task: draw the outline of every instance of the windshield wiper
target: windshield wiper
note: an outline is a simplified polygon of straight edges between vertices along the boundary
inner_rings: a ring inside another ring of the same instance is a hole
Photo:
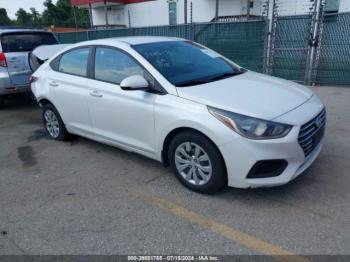
[[[211,82],[206,79],[198,79],[196,80],[192,80],[186,81],[176,85],[178,87],[184,87],[196,85],[204,84],[209,82]]]
[[[208,82],[211,82],[227,78],[241,74],[245,72],[244,70],[239,70],[241,71],[231,72],[226,72],[219,75],[213,76],[215,77],[210,78]]]
[[[227,78],[241,74],[246,72],[246,70],[242,69],[238,70],[240,71],[233,72],[235,71],[230,72],[226,72],[218,75],[215,75],[214,77],[198,79],[186,81],[176,85],[178,87],[185,87],[190,86],[203,84],[219,80]]]

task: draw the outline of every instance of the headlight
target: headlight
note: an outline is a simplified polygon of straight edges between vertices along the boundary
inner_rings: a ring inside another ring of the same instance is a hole
[[[271,139],[280,138],[286,136],[292,128],[292,126],[273,122],[238,114],[223,110],[214,108],[208,106],[209,112],[228,127],[239,134],[245,137],[252,139]]]

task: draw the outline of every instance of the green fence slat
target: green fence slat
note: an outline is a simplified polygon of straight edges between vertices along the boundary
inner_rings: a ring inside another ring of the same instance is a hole
[[[301,16],[290,16],[278,17],[277,21],[276,30],[275,47],[273,59],[272,75],[286,79],[302,82],[304,81],[307,61],[308,38],[310,33],[312,18],[310,15],[305,15]]]
[[[264,37],[266,26],[265,21],[253,21],[255,22],[223,23],[193,24],[189,24],[170,26],[159,26],[138,28],[122,29],[98,30],[94,30],[86,32],[61,33],[57,34],[58,38],[61,43],[74,43],[87,40],[115,37],[132,36],[158,36],[177,37],[196,41],[209,47],[227,57],[231,59],[238,64],[242,66],[255,71],[262,72],[263,67],[264,45],[265,42]]]
[[[325,17],[321,45],[320,56],[318,68],[316,74],[316,83],[320,84],[339,85],[350,85],[350,13],[345,13],[328,16]]]
[[[262,72],[265,54],[266,30],[267,23],[264,19],[255,21],[216,23],[190,24],[133,28],[98,30],[93,30],[85,32],[58,33],[57,37],[61,43],[74,43],[82,41],[114,37],[135,36],[159,36],[178,37],[193,40],[206,46],[229,58],[238,64],[253,71]],[[305,75],[310,31],[312,19],[310,15],[278,17],[277,21],[273,55],[272,75],[291,80],[303,82]],[[350,85],[350,12],[325,16],[318,68],[313,69],[317,84],[329,84]]]

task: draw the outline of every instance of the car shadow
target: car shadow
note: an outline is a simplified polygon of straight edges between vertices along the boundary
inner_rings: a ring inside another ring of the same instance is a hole
[[[37,105],[36,101],[29,95],[27,94],[13,94],[15,95],[11,95],[5,98],[5,104],[1,110],[9,110],[18,109],[35,108]]]
[[[329,214],[320,211],[320,207],[324,205],[333,194],[331,189],[333,185],[329,183],[325,183],[323,179],[319,177],[320,173],[319,170],[320,166],[318,165],[317,160],[314,164],[297,178],[284,185],[273,187],[242,189],[228,187],[217,193],[216,192],[215,198],[221,201],[229,203],[233,200],[244,203],[253,208],[260,208],[263,206],[287,206],[291,207],[295,210],[311,213],[320,217],[329,217]]]

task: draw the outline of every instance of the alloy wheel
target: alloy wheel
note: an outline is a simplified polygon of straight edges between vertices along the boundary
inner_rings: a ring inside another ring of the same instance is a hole
[[[57,118],[55,113],[52,110],[48,109],[47,109],[44,114],[45,122],[45,126],[47,130],[51,137],[56,138],[59,136],[60,130],[59,126],[59,122]]]
[[[184,142],[177,147],[175,153],[175,163],[177,170],[185,180],[191,184],[195,185],[200,186],[204,185],[208,183],[212,175],[212,165],[209,157],[205,150],[201,147],[195,143],[191,142]]]

